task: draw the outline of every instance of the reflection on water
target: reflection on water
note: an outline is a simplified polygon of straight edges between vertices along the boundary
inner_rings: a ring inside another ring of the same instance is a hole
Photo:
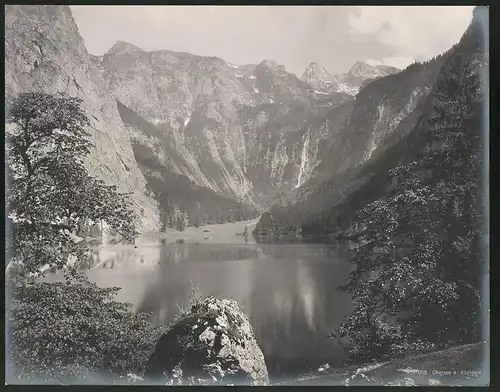
[[[171,244],[138,248],[113,246],[101,247],[96,257],[101,268],[109,262],[103,260],[113,259],[114,269],[97,268],[90,271],[89,276],[101,286],[117,285],[123,288],[118,299],[132,302],[138,311],[152,312],[154,323],[167,323],[173,319],[180,306],[187,307],[191,290],[191,282],[198,283],[202,294],[235,299],[250,319],[260,345],[268,362],[278,359],[292,361],[306,360],[316,364],[341,358],[340,346],[327,337],[339,324],[342,318],[349,310],[350,305],[348,296],[335,290],[345,280],[352,267],[345,258],[346,247],[302,244],[243,244],[239,245],[201,244]]]

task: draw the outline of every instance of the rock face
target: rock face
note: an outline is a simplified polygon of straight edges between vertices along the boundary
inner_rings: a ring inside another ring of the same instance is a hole
[[[143,231],[156,230],[159,226],[156,202],[145,195],[145,180],[136,163],[130,143],[130,138],[119,116],[115,100],[94,65],[95,59],[88,54],[68,6],[13,5],[5,6],[5,94],[6,100],[22,92],[38,91],[49,93],[63,93],[81,98],[83,102],[83,106],[91,122],[90,130],[94,147],[86,163],[91,174],[110,184],[118,185],[121,191],[131,192],[136,211],[139,217],[138,228]]]
[[[331,136],[326,119],[326,111],[351,99],[348,94],[318,92],[273,61],[265,60],[257,65],[236,66],[216,57],[205,57],[165,50],[148,52],[124,42],[118,42],[103,57],[98,66],[112,93],[121,104],[151,124],[149,131],[137,126],[129,130],[136,140],[155,150],[158,158],[164,165],[189,178],[198,185],[207,187],[221,194],[260,203],[267,194],[275,195],[277,189],[289,190],[305,182],[322,157],[318,155],[318,146]]]
[[[342,230],[336,234],[351,235],[356,233],[356,228],[350,226],[355,216],[353,212],[358,211],[377,198],[383,198],[392,191],[387,172],[395,167],[411,163],[419,152],[428,148],[446,150],[453,146],[456,130],[463,130],[472,123],[472,129],[480,129],[483,121],[478,108],[483,107],[485,79],[488,60],[482,30],[483,23],[476,12],[471,24],[458,44],[445,53],[423,64],[417,62],[400,73],[382,78],[369,83],[357,96],[346,128],[340,132],[330,150],[317,168],[318,174],[314,180],[305,185],[298,201],[292,208],[275,208],[271,215],[264,216],[256,227],[260,230],[270,226],[269,222],[279,221],[284,227],[291,224],[289,217],[300,214],[303,234],[331,234],[333,228],[341,226]],[[438,137],[449,140],[443,143]],[[467,143],[473,143],[470,135]]]
[[[309,194],[313,192],[325,195],[325,186],[331,188],[340,188],[335,178],[358,169],[369,162],[375,160],[408,134],[416,124],[424,109],[429,94],[439,73],[446,55],[445,54],[423,64],[417,63],[410,66],[401,72],[378,78],[367,83],[356,96],[355,100],[348,103],[351,107],[350,111],[344,113],[348,118],[341,121],[340,129],[335,132],[331,130],[329,143],[325,143],[325,150],[321,153],[322,159],[309,175],[309,180],[302,188],[302,194]],[[339,121],[340,115],[336,114],[330,119]],[[333,180],[336,184],[331,186],[323,182]],[[322,188],[318,188],[318,184],[324,183]],[[344,177],[341,182],[347,182]],[[332,195],[332,201],[337,197]]]
[[[202,302],[192,307],[190,313],[182,317],[158,342],[155,350],[151,356],[145,371],[145,378],[155,382],[161,377],[169,385],[217,384],[228,385],[265,385],[269,383],[267,370],[262,352],[257,343],[251,326],[247,318],[241,311],[235,301],[229,300],[220,300],[209,296]]]
[[[368,83],[373,80],[400,72],[400,70],[394,67],[384,66],[380,65],[376,66],[361,62],[357,62],[347,73],[338,75],[331,75],[325,68],[318,64],[313,62],[307,67],[302,76],[301,79],[317,90],[328,93],[339,92],[345,93],[354,96]]]
[[[327,157],[316,170],[320,173],[329,175],[357,167],[380,155],[393,144],[408,134],[416,124],[423,110],[425,103],[438,75],[445,56],[441,56],[425,64],[414,64],[399,73],[383,77],[373,81],[361,90],[356,97],[354,105],[348,124],[339,136],[336,144],[332,146],[330,153],[325,155]]]

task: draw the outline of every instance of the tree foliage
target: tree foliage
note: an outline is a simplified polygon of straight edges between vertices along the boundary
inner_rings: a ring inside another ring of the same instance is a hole
[[[111,381],[130,373],[142,374],[146,363],[159,337],[164,331],[164,327],[156,327],[148,322],[148,314],[144,313],[135,314],[130,310],[131,305],[114,301],[118,288],[100,288],[83,277],[78,275],[73,283],[36,283],[32,281],[18,283],[14,286],[12,300],[7,309],[7,331],[10,337],[8,351],[12,357],[10,363],[11,376],[27,381],[64,382],[88,381],[92,377]]]
[[[482,140],[484,97],[480,78],[484,63],[481,51],[481,35],[473,24],[457,49],[462,53],[449,56],[436,84],[430,109],[414,131],[419,135],[421,150],[411,162],[391,170],[386,178],[391,190],[386,197],[372,202],[357,214],[356,219],[361,245],[356,251],[352,261],[356,266],[345,285],[338,289],[349,293],[354,300],[355,308],[334,334],[344,343],[350,361],[357,362],[404,354],[409,351],[419,351],[434,347],[472,343],[481,339],[481,288],[486,262],[483,242],[484,216],[482,171],[484,146]]]
[[[84,159],[92,146],[86,127],[91,124],[81,108],[81,100],[65,96],[39,93],[25,93],[8,103],[6,122],[6,160],[7,166],[6,213],[10,217],[7,235],[7,256],[9,277],[7,311],[7,364],[12,371],[11,376],[28,381],[70,381],[81,380],[97,370],[121,375],[128,372],[139,372],[156,341],[156,329],[148,323],[144,314],[133,315],[128,304],[119,303],[112,300],[118,288],[100,289],[70,268],[65,283],[39,283],[29,273],[39,274],[43,266],[78,267],[88,261],[88,245],[75,235],[90,222],[105,222],[126,240],[132,240],[135,234],[134,217],[127,194],[119,194],[116,188],[90,176],[84,166]]]
[[[92,147],[86,127],[90,124],[78,98],[40,93],[26,93],[20,95],[7,105],[6,128],[7,132],[6,149],[7,176],[6,203],[7,215],[13,219],[8,237],[8,259],[22,262],[25,272],[37,272],[43,265],[54,265],[61,267],[67,264],[68,258],[72,257],[78,261],[83,261],[86,253],[86,248],[77,243],[73,235],[84,223],[105,221],[124,238],[130,241],[135,234],[134,221],[127,195],[118,193],[115,186],[108,186],[102,181],[91,177],[84,166],[84,159]]]

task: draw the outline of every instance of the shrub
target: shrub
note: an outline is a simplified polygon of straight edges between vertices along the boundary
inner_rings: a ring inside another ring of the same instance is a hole
[[[142,375],[148,358],[165,328],[154,326],[148,322],[148,313],[133,314],[130,304],[117,302],[112,299],[120,288],[100,288],[79,274],[75,280],[55,283],[37,283],[33,281],[18,282],[12,287],[11,300],[7,306],[8,348],[13,376],[24,381],[36,379],[48,382],[63,382],[86,381],[96,373],[113,380],[131,373]]]

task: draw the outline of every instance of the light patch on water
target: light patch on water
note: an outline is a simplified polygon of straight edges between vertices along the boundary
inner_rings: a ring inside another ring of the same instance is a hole
[[[162,266],[151,264],[153,268],[147,268],[136,259],[135,263],[140,268],[127,268],[124,260],[111,269],[96,269],[88,272],[90,279],[102,287],[119,286],[123,288],[118,294],[117,300],[129,302],[135,305],[135,309],[153,313],[153,323],[164,323],[172,320],[179,307],[186,307],[193,282],[198,285],[202,294],[234,299],[249,318],[265,354],[289,358],[316,358],[316,353],[323,358],[337,356],[335,343],[324,338],[331,330],[331,323],[343,316],[346,310],[340,303],[332,302],[317,277],[326,274],[334,278],[326,284],[337,284],[349,270],[331,262],[323,247],[267,245],[256,245],[263,256],[259,259],[246,244],[239,246],[212,246],[192,243],[205,236],[204,229],[208,229],[216,244],[219,234],[225,241],[245,240],[234,234],[241,233],[247,223],[239,222],[234,224],[212,225],[201,228],[190,228],[182,233],[170,229],[166,235],[169,244],[162,246],[139,246],[138,252],[148,253],[151,259],[155,251],[161,251]],[[103,259],[106,254],[112,259],[116,259],[120,248],[110,244],[101,251]],[[186,238],[186,244],[181,245],[173,244],[177,238]],[[207,327],[203,322],[197,322],[199,333]],[[328,262],[316,264],[316,257]]]
[[[297,277],[300,294],[303,303],[305,314],[306,321],[308,326],[311,331],[316,331],[315,320],[315,313],[314,309],[315,297],[313,289],[314,285],[309,274],[306,266],[302,263],[298,263],[297,268]]]
[[[315,330],[314,319],[314,296],[312,292],[307,291],[302,293],[302,299],[304,304],[305,312],[307,323],[308,325],[311,330]]]
[[[102,245],[98,246],[92,250],[92,257],[93,267],[99,269],[119,269],[123,268],[132,269],[151,267],[157,265],[160,259],[161,253],[159,246],[141,246],[136,248],[132,245],[124,244],[117,244],[115,245]]]

